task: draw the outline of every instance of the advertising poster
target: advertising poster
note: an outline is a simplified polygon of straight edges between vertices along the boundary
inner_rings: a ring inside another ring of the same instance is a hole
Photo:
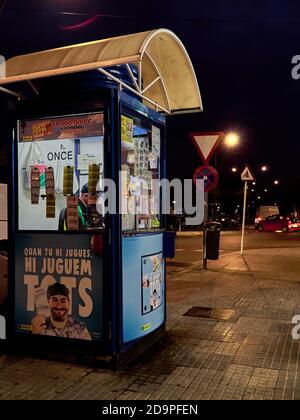
[[[160,307],[163,303],[164,292],[163,281],[163,257],[162,253],[149,256],[143,256],[141,261],[142,269],[142,313],[143,315],[150,312],[155,310]]]
[[[75,116],[68,116],[56,118],[35,120],[26,121],[24,120],[20,121],[19,126],[19,142],[30,142],[34,140],[38,141],[43,140],[72,139],[90,137],[103,136],[104,132],[103,117],[103,113],[98,113],[96,114],[90,114]]]
[[[155,235],[144,235],[132,237],[123,237],[123,324],[123,342],[125,343],[144,336],[160,327],[163,323],[165,319],[165,268],[162,250],[163,246],[163,234]]]
[[[155,156],[159,157],[160,155],[160,129],[157,127],[152,125],[152,152]]]
[[[103,258],[95,255],[91,249],[91,235],[36,235],[18,234],[16,239],[15,278],[15,309],[16,331],[22,333],[88,340],[99,341],[103,340]]]
[[[121,114],[121,139],[123,143],[123,148],[125,145],[130,149],[134,148],[133,147],[133,119],[125,116]]]

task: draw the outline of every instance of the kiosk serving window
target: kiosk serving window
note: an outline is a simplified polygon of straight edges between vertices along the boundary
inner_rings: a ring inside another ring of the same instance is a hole
[[[156,126],[141,120],[140,118],[121,115],[121,122],[122,174],[122,227],[123,231],[142,230],[154,229],[160,227],[160,191],[159,187],[160,173],[160,161],[161,139],[160,129]]]
[[[103,112],[32,120],[24,120],[18,121],[18,218],[19,230],[82,231],[104,227],[104,217],[97,212],[96,201],[101,196],[104,165],[104,133]]]

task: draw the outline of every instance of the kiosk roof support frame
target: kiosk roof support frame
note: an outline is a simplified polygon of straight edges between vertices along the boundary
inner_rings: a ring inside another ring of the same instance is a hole
[[[0,91],[5,93],[8,94],[9,94],[18,98],[18,100],[22,99],[22,97],[21,93],[18,93],[8,89],[0,86]]]
[[[171,111],[170,99],[162,76],[161,73],[152,57],[148,51],[145,51],[145,53],[148,58],[155,69],[155,71],[156,71],[160,81],[161,81],[162,86],[164,95],[165,95],[168,105],[168,107]],[[143,91],[147,90],[154,84],[153,81],[149,83]],[[142,61],[141,64],[142,66]]]
[[[37,89],[34,85],[32,81],[30,80],[28,80],[28,83],[37,96],[39,96],[39,93]]]
[[[143,93],[139,91],[141,90],[140,89],[138,84],[137,83],[136,79],[133,74],[131,69],[128,63],[127,62],[126,67],[128,72],[130,76],[132,81],[133,81],[135,87],[138,92]]]
[[[141,98],[155,106],[155,107],[168,114],[171,114],[171,111],[163,107],[157,103],[153,101],[152,100],[141,93],[124,82],[120,79],[113,75],[108,71],[103,68],[98,68],[97,70],[113,80],[119,84],[121,88],[125,88],[127,89]]]

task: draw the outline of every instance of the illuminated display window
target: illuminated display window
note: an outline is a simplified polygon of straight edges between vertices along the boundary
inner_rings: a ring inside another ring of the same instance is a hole
[[[104,166],[104,118],[103,113],[94,113],[33,120],[18,120],[18,220],[19,230],[84,231],[91,229],[100,229],[104,227],[104,216],[98,214],[96,208],[96,202],[103,188],[102,186]]]
[[[122,227],[123,231],[145,230],[160,228],[160,192],[158,183],[160,179],[160,164],[161,134],[159,128],[138,118],[121,115],[121,122],[122,176],[121,194],[122,198]]]

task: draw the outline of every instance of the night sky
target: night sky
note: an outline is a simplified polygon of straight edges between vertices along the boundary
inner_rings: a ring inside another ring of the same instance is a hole
[[[8,58],[15,55],[67,45],[163,27],[171,30],[181,39],[189,54],[197,76],[205,112],[193,115],[168,117],[168,177],[191,178],[194,170],[201,162],[190,139],[190,132],[213,131],[238,131],[242,142],[234,152],[221,145],[217,153],[217,168],[220,173],[220,184],[217,194],[220,201],[239,203],[242,185],[237,175],[231,175],[230,168],[236,165],[241,171],[245,163],[250,163],[258,178],[257,191],[252,196],[262,195],[263,204],[279,202],[286,213],[294,206],[300,207],[300,167],[299,163],[300,149],[300,78],[297,82],[291,76],[293,56],[300,54],[300,6],[298,1],[254,0],[221,1],[161,0],[135,2],[129,1],[69,0],[0,0],[0,54]],[[269,165],[269,173],[262,175],[258,168],[265,163]],[[276,179],[280,179],[280,185],[274,189],[272,182]],[[272,186],[271,192],[262,194],[263,190]],[[87,19],[91,23],[85,26],[79,25]]]

